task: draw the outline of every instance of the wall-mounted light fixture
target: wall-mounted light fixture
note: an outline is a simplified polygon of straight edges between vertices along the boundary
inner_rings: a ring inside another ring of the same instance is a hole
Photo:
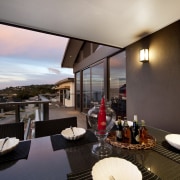
[[[140,51],[140,62],[148,62],[149,60],[149,53],[148,49],[143,49],[141,50]]]

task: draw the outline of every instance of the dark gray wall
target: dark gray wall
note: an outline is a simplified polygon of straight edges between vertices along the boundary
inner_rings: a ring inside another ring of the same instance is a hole
[[[147,125],[153,126],[169,131],[173,133],[180,133],[180,21],[179,21],[159,31],[131,45],[126,48],[127,68],[127,113],[128,119],[132,119],[134,114],[138,115],[139,119],[144,119]],[[149,47],[149,63],[143,63],[139,62],[139,50],[144,47]]]

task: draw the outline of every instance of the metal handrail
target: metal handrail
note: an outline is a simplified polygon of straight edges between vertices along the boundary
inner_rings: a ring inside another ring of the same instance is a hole
[[[38,111],[40,120],[49,120],[49,103],[52,102],[45,97],[41,95],[39,95],[39,101],[35,101],[21,102],[6,102],[0,103],[0,109],[2,108],[14,106],[15,108],[15,121],[17,122],[21,122],[20,113],[20,107],[22,106],[26,106],[30,104],[33,104],[38,105]],[[30,133],[31,123],[31,119],[29,118],[27,122],[27,123],[24,133],[24,138],[25,140],[28,139],[29,133]]]
[[[40,99],[39,101],[35,101],[21,102],[6,102],[0,103],[0,109],[5,107],[8,106],[8,107],[15,106],[15,116],[16,122],[20,122],[20,107],[23,106],[30,104],[35,104],[39,106],[39,109],[41,113],[40,112],[41,116],[41,120],[48,120],[49,118],[49,103],[52,101],[50,101],[45,97],[41,95],[39,95],[39,99]]]
[[[27,140],[28,138],[31,126],[31,119],[29,117],[26,127],[24,134],[24,140]]]

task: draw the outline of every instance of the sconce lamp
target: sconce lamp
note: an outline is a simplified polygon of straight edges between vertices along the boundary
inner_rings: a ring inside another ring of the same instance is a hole
[[[148,62],[149,60],[149,54],[148,49],[143,49],[141,50],[140,51],[140,62]]]

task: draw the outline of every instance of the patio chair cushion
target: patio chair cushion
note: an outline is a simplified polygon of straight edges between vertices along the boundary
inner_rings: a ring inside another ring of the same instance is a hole
[[[19,122],[17,123],[1,124],[0,127],[0,138],[11,137],[15,137],[21,140],[24,140],[24,122]]]
[[[41,121],[35,121],[35,138],[46,136],[48,136],[56,134],[60,134],[62,130],[71,126],[73,127],[77,127],[77,117],[67,117],[69,118],[64,118],[51,120]]]

